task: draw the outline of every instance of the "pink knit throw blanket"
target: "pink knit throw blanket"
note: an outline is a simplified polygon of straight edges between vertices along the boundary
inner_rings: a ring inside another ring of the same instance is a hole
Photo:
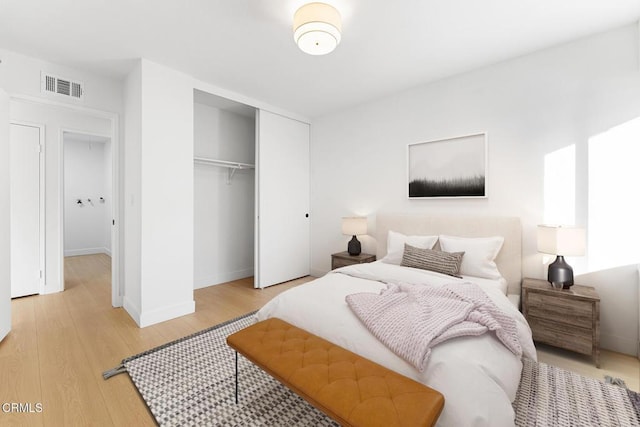
[[[406,284],[391,284],[379,294],[371,293],[359,293],[346,296],[346,301],[351,309],[372,334],[395,353],[413,365],[421,372],[425,369],[432,347],[449,339],[462,336],[476,336],[492,330],[499,340],[512,352],[518,356],[522,356],[522,348],[518,339],[515,320],[504,313],[491,301],[478,285],[470,283],[455,283],[437,287]]]

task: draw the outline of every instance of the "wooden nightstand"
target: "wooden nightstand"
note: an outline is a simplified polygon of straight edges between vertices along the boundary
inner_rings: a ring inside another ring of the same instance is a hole
[[[376,261],[376,255],[361,253],[358,255],[352,256],[346,251],[337,253],[331,255],[331,270],[341,267],[356,264],[367,263],[371,262]]]
[[[544,280],[525,278],[522,284],[522,307],[523,313],[531,328],[535,341],[584,354],[592,355],[597,368],[600,367],[599,329],[600,299],[594,288],[580,285],[575,285],[568,289],[556,289],[548,282]]]

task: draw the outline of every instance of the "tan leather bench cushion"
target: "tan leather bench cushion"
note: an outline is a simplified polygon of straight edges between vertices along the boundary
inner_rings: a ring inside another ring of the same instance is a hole
[[[272,318],[255,324],[229,336],[226,340],[230,346],[331,417],[343,425],[350,426],[431,426],[435,424],[444,406],[444,398],[441,393],[351,352],[277,318]]]

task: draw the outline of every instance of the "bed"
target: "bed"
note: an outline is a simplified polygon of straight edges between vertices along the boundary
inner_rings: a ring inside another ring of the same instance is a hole
[[[432,348],[427,363],[422,371],[394,353],[375,337],[352,311],[345,301],[346,296],[365,292],[379,293],[391,283],[408,283],[434,287],[457,283],[472,282],[477,284],[497,307],[515,321],[517,337],[522,347],[523,357],[536,358],[530,330],[524,318],[509,300],[507,294],[519,294],[521,275],[521,228],[519,219],[496,217],[446,217],[400,214],[379,214],[376,219],[377,261],[369,264],[361,264],[340,268],[320,278],[282,293],[264,306],[257,314],[258,320],[277,317],[440,391],[445,397],[445,407],[437,426],[514,426],[514,414],[511,403],[515,398],[522,369],[521,358],[505,347],[492,333],[454,338]],[[395,264],[393,258],[397,237],[394,233],[402,235],[439,236],[435,249],[439,249],[441,243],[451,247],[451,239],[447,240],[446,236],[457,238],[464,244],[466,238],[499,236],[505,239],[494,262],[501,275],[500,279],[464,275],[460,278]],[[395,242],[386,242],[389,236]]]

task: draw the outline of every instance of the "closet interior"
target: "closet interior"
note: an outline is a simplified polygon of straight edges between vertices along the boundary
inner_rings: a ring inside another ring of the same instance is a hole
[[[256,127],[256,109],[234,101],[194,89],[194,289],[254,276],[255,230],[255,199]]]

